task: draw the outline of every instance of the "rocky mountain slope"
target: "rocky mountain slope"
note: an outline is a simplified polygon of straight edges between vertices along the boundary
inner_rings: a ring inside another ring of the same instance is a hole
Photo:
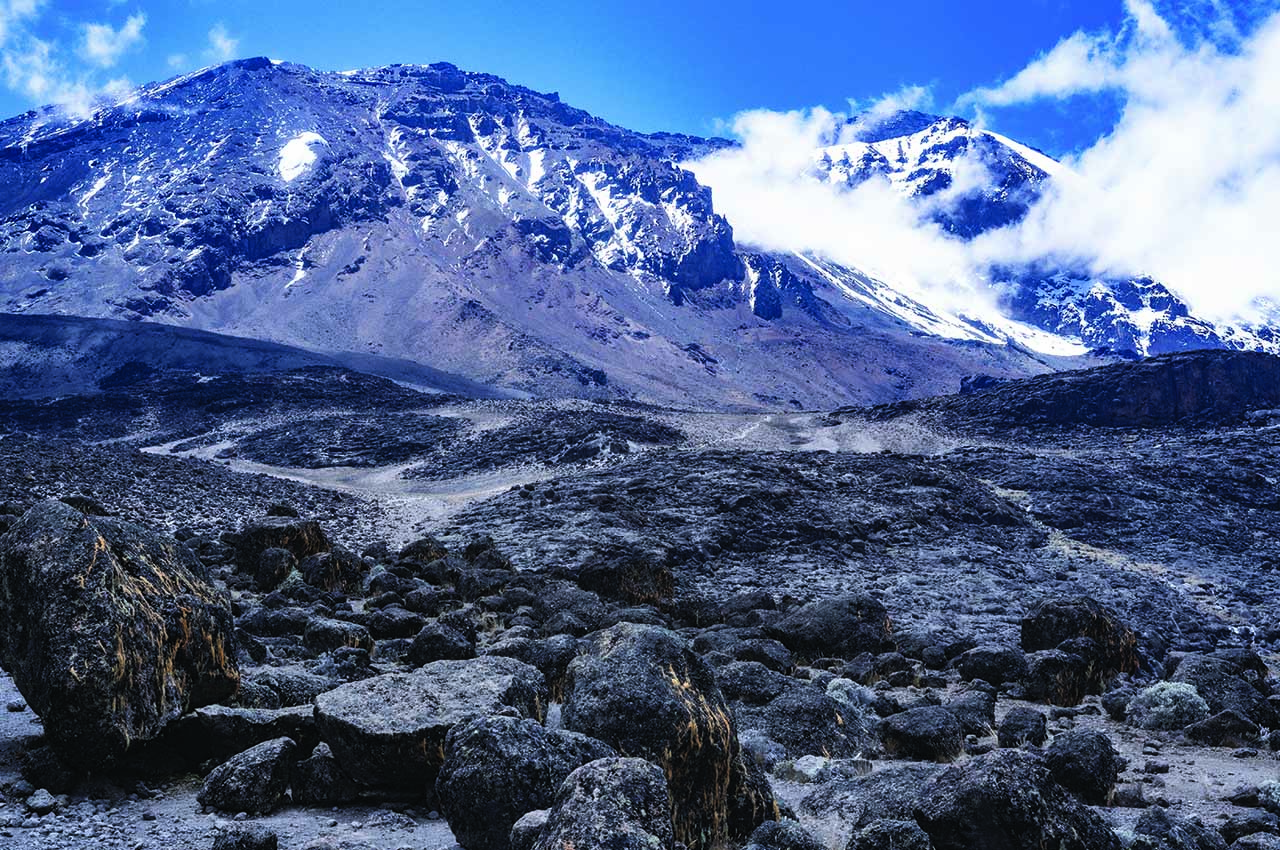
[[[1232,343],[1193,317],[1159,285],[1139,281],[1112,285],[1105,297],[1061,269],[1020,273],[1008,323],[996,326],[946,314],[894,291],[893,283],[813,257],[769,254],[738,243],[711,195],[681,164],[730,143],[668,134],[639,134],[608,124],[547,95],[441,63],[332,73],[251,58],[142,88],[87,120],[69,122],[47,109],[0,122],[0,182],[11,189],[0,201],[0,311],[157,321],[326,352],[371,354],[414,361],[493,387],[538,394],[626,398],[712,407],[825,407],[918,397],[954,389],[965,374],[1027,375],[1081,362],[1032,350],[1038,338],[1059,354],[1097,347],[1143,352]],[[955,169],[975,156],[987,164],[990,183],[937,213],[949,228],[966,237],[1017,218],[1054,166],[1047,158],[958,121],[906,113],[856,143],[820,155],[830,179],[848,184],[881,175],[921,198],[942,192]]]

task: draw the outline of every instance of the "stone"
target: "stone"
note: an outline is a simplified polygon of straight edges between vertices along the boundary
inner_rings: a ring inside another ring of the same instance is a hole
[[[1041,747],[1047,739],[1047,719],[1043,712],[1024,706],[1015,706],[1008,711],[998,727],[998,745],[1003,748],[1016,748],[1028,746]]]
[[[321,737],[328,744],[344,769],[359,783],[377,787],[397,787],[421,794],[431,788],[444,758],[444,745],[449,730],[457,724],[476,717],[513,710],[522,717],[542,719],[546,705],[546,685],[540,672],[521,662],[495,655],[470,660],[434,662],[410,673],[390,673],[341,686],[316,697],[315,714]]]
[[[286,549],[300,562],[312,555],[329,551],[331,544],[318,522],[283,516],[272,516],[248,521],[230,539],[234,549],[234,557],[238,569],[249,574],[256,574],[263,551],[272,548]]]
[[[568,668],[562,717],[564,727],[605,741],[625,756],[644,758],[663,766],[674,806],[671,815],[676,838],[693,850],[702,850],[736,837],[729,834],[730,801],[744,780],[735,720],[718,687],[712,671],[685,640],[669,630],[656,626],[622,623],[598,633]]]
[[[1054,596],[1036,602],[1020,622],[1022,648],[1028,652],[1057,649],[1065,642],[1080,638],[1091,639],[1097,648],[1097,666],[1090,677],[1090,693],[1101,693],[1103,685],[1118,674],[1136,672],[1140,664],[1136,634],[1115,612],[1090,597],[1082,596]]]
[[[291,770],[297,754],[297,745],[290,738],[278,738],[255,746],[235,756],[210,772],[197,796],[201,805],[227,812],[267,813],[275,809],[283,798],[289,784]]]
[[[780,641],[789,649],[807,658],[832,656],[850,658],[862,652],[877,653],[894,649],[888,613],[882,603],[872,597],[864,595],[845,595],[808,603],[775,620],[765,628],[766,633]]]
[[[995,728],[996,696],[993,689],[985,690],[980,687],[974,687],[958,694],[949,701],[944,706],[960,723],[963,734],[983,738],[991,735]]]
[[[438,660],[462,660],[476,657],[475,643],[466,636],[448,625],[437,622],[425,625],[412,640],[407,657],[409,664],[416,667]]]
[[[255,585],[259,592],[267,593],[275,590],[298,565],[298,559],[293,553],[286,549],[275,547],[263,550],[259,557],[257,569],[254,575]]]
[[[878,729],[882,743],[887,754],[915,760],[929,760],[939,762],[949,762],[959,757],[964,752],[964,732],[955,715],[941,706],[926,706],[897,713],[881,720]]]
[[[998,686],[1008,682],[1018,682],[1024,678],[1029,670],[1025,653],[1017,647],[995,646],[980,646],[962,653],[955,661],[955,666],[963,681],[980,679]]]
[[[296,762],[291,777],[291,788],[294,802],[301,805],[316,806],[332,806],[354,801],[360,789],[343,769],[327,744],[319,743],[308,758]]]
[[[303,642],[306,647],[316,653],[321,653],[348,647],[361,648],[367,651],[373,651],[374,641],[366,627],[356,623],[319,617],[313,617],[307,621],[303,635]]]
[[[797,822],[792,820],[773,821],[762,823],[750,836],[743,850],[828,850],[825,845]]]
[[[1001,749],[948,768],[922,789],[915,807],[915,820],[928,835],[935,850],[1040,850],[1048,846],[1060,850],[1120,850],[1120,840],[1100,817],[1054,782],[1044,761],[1022,750]]]
[[[1045,753],[1046,762],[1055,781],[1090,805],[1104,806],[1110,804],[1120,774],[1125,764],[1110,739],[1103,731],[1073,730],[1056,736]]]
[[[639,758],[609,758],[590,762],[569,775],[561,787],[532,850],[674,850],[675,845],[671,817],[671,802],[662,769],[650,762]]]
[[[880,819],[872,822],[851,836],[845,850],[934,850],[928,835],[914,820],[898,820]]]
[[[169,723],[194,708],[220,701],[234,693],[240,679],[235,661],[232,615],[228,598],[208,584],[204,568],[188,548],[169,537],[115,518],[88,516],[56,500],[36,504],[0,541],[0,657],[29,705],[41,716],[49,742],[72,764],[96,768],[120,758],[134,743],[155,739]]]
[[[1223,747],[1221,746],[1246,747],[1258,743],[1260,728],[1246,717],[1233,710],[1223,710],[1199,722],[1187,726],[1183,731],[1186,738],[1206,746]]]
[[[1236,659],[1198,654],[1190,654],[1181,658],[1169,681],[1191,684],[1206,702],[1211,713],[1216,714],[1226,711],[1233,711],[1260,726],[1271,728],[1280,727],[1280,714],[1269,701],[1265,692],[1244,677],[1248,673],[1258,680],[1256,669],[1249,670]]]
[[[528,811],[550,808],[566,778],[575,770],[590,761],[617,756],[612,748],[600,741],[572,732],[546,730],[538,721],[497,715],[472,719],[453,727],[446,739],[444,760],[435,785],[440,807],[457,841],[467,850],[506,850],[509,836],[516,822]]]
[[[220,829],[215,836],[212,850],[278,850],[278,834],[268,826],[260,824],[235,824]]]

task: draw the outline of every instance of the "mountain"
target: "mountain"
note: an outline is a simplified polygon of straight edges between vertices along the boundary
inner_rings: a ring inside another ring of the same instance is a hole
[[[672,134],[641,134],[614,126],[541,93],[444,63],[332,73],[251,58],[148,86],[82,120],[72,122],[45,108],[0,124],[0,311],[148,321],[279,343],[319,352],[373,355],[425,364],[462,379],[521,393],[616,398],[717,407],[814,407],[889,401],[954,390],[966,375],[1024,376],[1086,363],[1079,355],[1096,347],[1139,352],[1226,343],[1160,286],[1138,282],[1093,301],[1099,282],[1019,270],[1006,322],[977,321],[911,299],[887,280],[816,257],[768,253],[739,243],[705,187],[679,164],[732,143]],[[941,222],[964,237],[1016,219],[1052,169],[1048,158],[954,120],[904,113],[842,151],[825,151],[829,179],[850,182],[883,175],[919,197],[942,191],[951,167],[974,150],[991,161],[995,182],[938,209]],[[1120,324],[1141,318],[1143,334],[1123,336]],[[1159,302],[1172,330],[1147,306]]]
[[[931,218],[947,232],[965,241],[1019,223],[1068,168],[1041,152],[959,118],[904,111],[881,119],[852,118],[853,140],[831,145],[815,152],[815,175],[833,184],[853,188],[873,179],[884,179],[927,210]],[[1098,277],[1082,264],[1074,265],[1057,257],[1042,262],[989,269],[991,282],[1002,295],[1001,305],[1009,318],[1087,347],[1146,356],[1193,349],[1224,348],[1278,351],[1275,329],[1220,326],[1195,316],[1183,300],[1152,277]]]

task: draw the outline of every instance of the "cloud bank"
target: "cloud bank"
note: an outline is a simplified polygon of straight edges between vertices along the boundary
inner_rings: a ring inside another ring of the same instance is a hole
[[[1253,3],[1244,11],[1213,0],[1159,9],[1148,0],[1127,0],[1125,24],[1114,32],[1072,34],[1005,81],[967,93],[951,107],[981,125],[991,123],[1001,108],[1041,101],[1067,101],[1099,95],[1117,96],[1123,108],[1116,126],[1090,148],[1063,161],[1067,168],[1021,223],[963,244],[930,222],[927,210],[877,180],[851,190],[818,180],[811,169],[820,149],[856,132],[845,116],[819,109],[787,113],[756,111],[739,115],[732,126],[742,145],[688,166],[714,190],[716,203],[744,240],[772,249],[810,252],[881,275],[913,294],[946,295],[954,305],[985,291],[984,272],[990,265],[1049,259],[1081,266],[1100,276],[1153,275],[1183,297],[1198,314],[1218,320],[1257,319],[1270,302],[1280,302],[1280,240],[1273,236],[1280,217],[1280,13],[1274,3]],[[897,109],[925,102],[928,92],[909,88],[868,107],[858,121],[880,120]]]

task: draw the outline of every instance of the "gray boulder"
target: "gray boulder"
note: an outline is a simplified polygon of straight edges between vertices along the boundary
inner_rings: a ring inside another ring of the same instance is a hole
[[[90,516],[58,501],[43,501],[31,509],[0,539],[0,658],[30,706],[41,716],[49,741],[70,762],[92,768],[122,756],[134,743],[154,739],[166,725],[196,707],[218,702],[234,694],[238,682],[229,599],[208,584],[203,567],[190,550],[170,537],[115,518]]]
[[[600,741],[573,732],[549,731],[536,721],[503,716],[490,716],[469,720],[454,727],[447,736],[443,764],[435,784],[439,804],[458,843],[468,850],[505,850],[513,825],[527,812],[550,807],[566,777],[579,767],[594,760],[616,756],[612,748]]]
[[[623,623],[598,633],[588,644],[588,651],[574,660],[568,670],[562,715],[564,727],[605,741],[624,755],[647,759],[663,767],[670,787],[675,838],[694,850],[703,850],[732,838],[743,839],[759,824],[748,824],[746,834],[730,835],[731,801],[741,793],[753,792],[743,772],[735,721],[709,667],[684,639],[662,627]],[[760,812],[777,811],[771,798],[749,808]]]
[[[443,760],[446,736],[454,725],[476,717],[513,711],[523,717],[542,719],[546,704],[546,684],[540,671],[511,658],[489,656],[471,660],[434,662],[410,673],[391,673],[343,685],[316,697],[315,712],[321,738],[328,743],[344,769],[358,782],[370,786],[402,788],[422,794],[432,787]]]
[[[913,814],[936,850],[1042,850],[1048,846],[1060,850],[1121,850],[1118,837],[1098,815],[1059,786],[1042,760],[1022,750],[1000,749],[945,770],[920,792]]]
[[[233,757],[209,773],[197,797],[201,805],[227,812],[267,813],[279,805],[289,785],[290,771],[297,754],[297,746],[290,738],[279,738],[253,747]]]
[[[671,803],[662,769],[648,761],[636,758],[609,758],[591,762],[577,769],[566,778],[532,850],[672,850],[675,844],[671,819]]]

